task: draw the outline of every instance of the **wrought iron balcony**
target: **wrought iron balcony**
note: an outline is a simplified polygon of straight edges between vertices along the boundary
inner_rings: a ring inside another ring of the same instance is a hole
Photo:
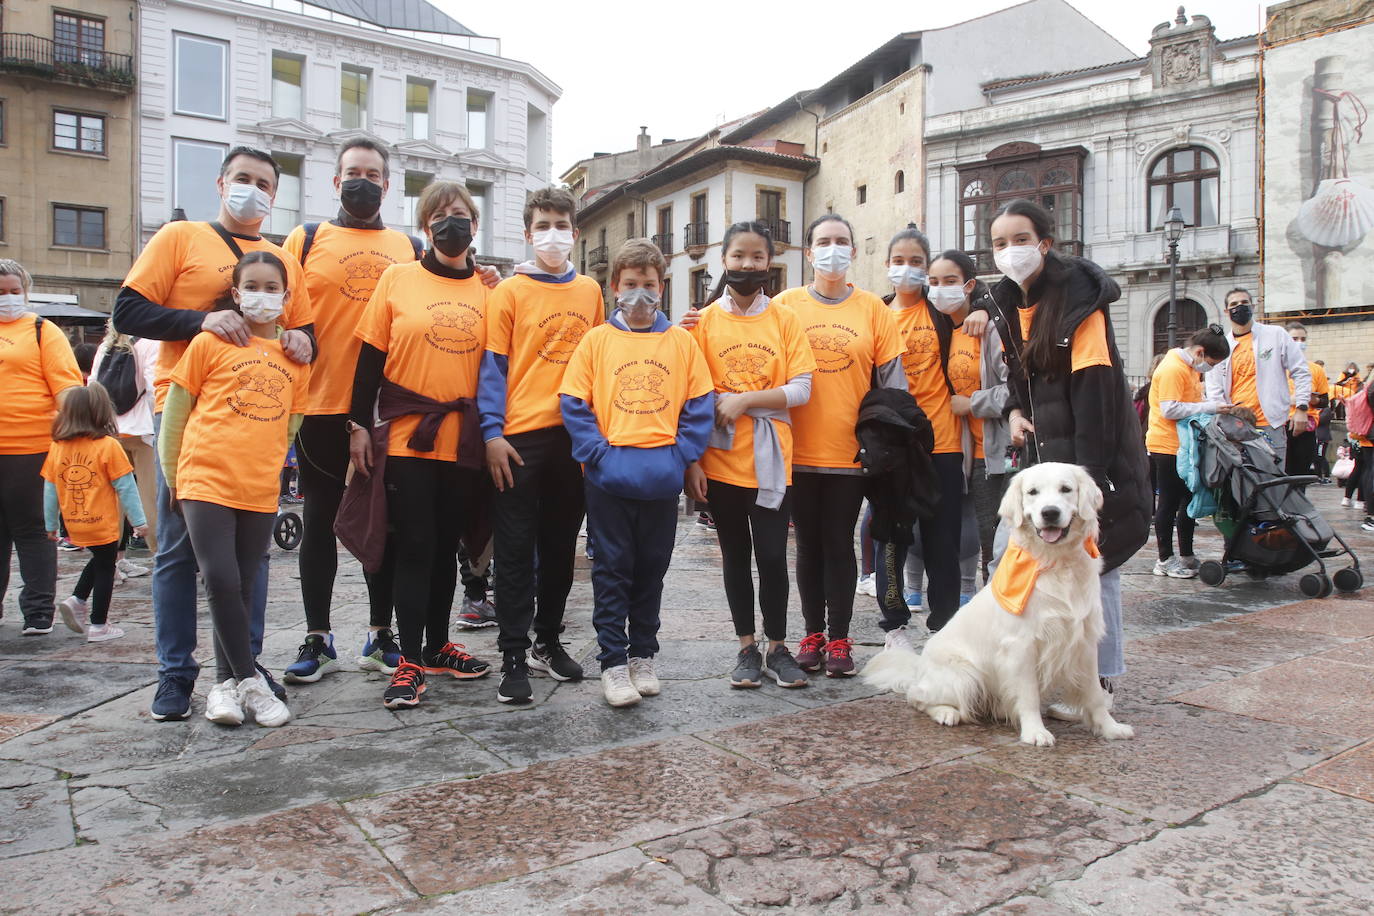
[[[697,247],[706,247],[709,243],[709,222],[704,222],[689,223],[684,226],[684,246],[688,248]]]
[[[45,37],[24,33],[1,33],[0,38],[0,72],[28,74],[43,78],[126,92],[132,91],[136,81],[132,55],[113,53],[55,41]]]
[[[776,244],[784,245],[791,244],[790,231],[790,221],[773,219],[775,220],[761,220],[769,230],[773,241]]]
[[[655,234],[652,238],[653,243],[666,255],[671,254],[673,250],[673,233],[661,233]]]
[[[608,246],[602,245],[590,250],[587,257],[588,266],[594,269],[605,267],[608,262]]]

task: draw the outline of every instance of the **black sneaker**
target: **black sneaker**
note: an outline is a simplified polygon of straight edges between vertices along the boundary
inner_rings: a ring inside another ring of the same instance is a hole
[[[762,686],[762,677],[763,659],[757,644],[753,644],[740,650],[737,657],[737,664],[731,675],[731,687],[736,688],[756,688]]]
[[[45,616],[36,614],[25,619],[26,620],[20,635],[44,635],[53,632],[53,618],[51,614]]]
[[[529,667],[524,652],[509,652],[504,655],[503,676],[498,689],[498,700],[503,703],[529,703],[532,698],[532,690],[529,680]]]
[[[403,661],[397,668],[384,694],[383,705],[389,709],[412,708],[419,705],[420,697],[425,691],[425,673],[421,667],[412,663]]]
[[[178,720],[186,719],[190,713],[192,691],[194,684],[193,679],[177,675],[167,675],[160,678],[158,688],[151,704],[150,715],[154,721]]]
[[[461,644],[449,643],[423,659],[423,670],[428,674],[448,674],[460,679],[472,679],[482,677],[489,673],[491,667],[487,662],[477,659],[465,651],[465,647]]]
[[[262,666],[255,662],[255,669],[262,675],[272,692],[279,701],[286,702],[287,698],[287,692],[285,688],[275,680],[269,672]]]
[[[716,530],[716,525],[712,516],[709,512],[703,511],[699,513],[697,520],[697,525],[712,530]]]
[[[547,674],[559,682],[580,681],[584,674],[582,667],[567,653],[561,642],[536,644],[529,654],[528,667]]]
[[[1361,529],[1365,531],[1374,531],[1374,517],[1368,516],[1362,521]]]

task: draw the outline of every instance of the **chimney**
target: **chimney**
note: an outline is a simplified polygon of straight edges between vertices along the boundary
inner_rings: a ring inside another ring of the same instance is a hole
[[[637,151],[642,152],[647,152],[651,146],[651,139],[647,132],[647,126],[641,126],[641,132],[637,138]]]

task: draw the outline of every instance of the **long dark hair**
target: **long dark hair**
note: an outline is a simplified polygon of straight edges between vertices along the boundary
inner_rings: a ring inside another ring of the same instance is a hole
[[[734,237],[741,234],[754,234],[759,236],[765,241],[769,262],[765,269],[770,267],[775,251],[771,232],[764,222],[756,220],[736,222],[727,228],[723,238],[721,255],[723,264],[725,256]],[[725,285],[725,273],[723,269],[721,276],[707,302],[703,306],[718,301],[724,293]],[[770,288],[771,284],[766,283],[764,287],[765,294],[771,296],[776,295],[777,291]]]
[[[240,311],[231,291],[240,283],[243,267],[258,263],[268,264],[276,269],[281,277],[283,290],[289,289],[289,276],[286,266],[278,256],[269,251],[255,250],[244,255],[234,267],[230,286],[214,301],[211,311],[229,310]]]
[[[1049,239],[1052,247],[1045,255],[1042,271],[1026,294],[1027,304],[1038,303],[1029,338],[1022,353],[1023,368],[1027,376],[1037,371],[1051,378],[1066,374],[1071,364],[1069,349],[1058,347],[1059,330],[1067,307],[1068,264],[1053,249],[1054,223],[1052,215],[1041,206],[1027,199],[1021,198],[1010,201],[995,212],[993,221],[1003,216],[1022,216],[1030,221],[1038,241]]]

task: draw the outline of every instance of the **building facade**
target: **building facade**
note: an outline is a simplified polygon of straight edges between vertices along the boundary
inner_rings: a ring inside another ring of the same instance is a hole
[[[214,181],[224,152],[238,143],[269,150],[284,168],[267,234],[279,237],[301,222],[328,220],[338,211],[332,183],[339,146],[353,137],[367,137],[384,143],[391,151],[390,190],[381,213],[388,226],[415,233],[414,208],[421,189],[433,179],[462,180],[475,197],[481,213],[475,245],[481,260],[508,266],[526,255],[521,214],[527,193],[550,182],[552,107],[561,90],[533,66],[501,57],[498,40],[476,35],[423,0],[365,4],[331,0],[143,0],[140,28],[141,232],[145,240],[177,210],[190,219],[211,219],[219,206]]]
[[[0,2],[0,182],[0,256],[20,261],[33,274],[36,292],[74,296],[82,308],[108,312],[138,247],[135,196],[137,180],[134,136],[136,75],[134,59],[136,4],[130,0],[83,0],[60,4],[27,0]]]

